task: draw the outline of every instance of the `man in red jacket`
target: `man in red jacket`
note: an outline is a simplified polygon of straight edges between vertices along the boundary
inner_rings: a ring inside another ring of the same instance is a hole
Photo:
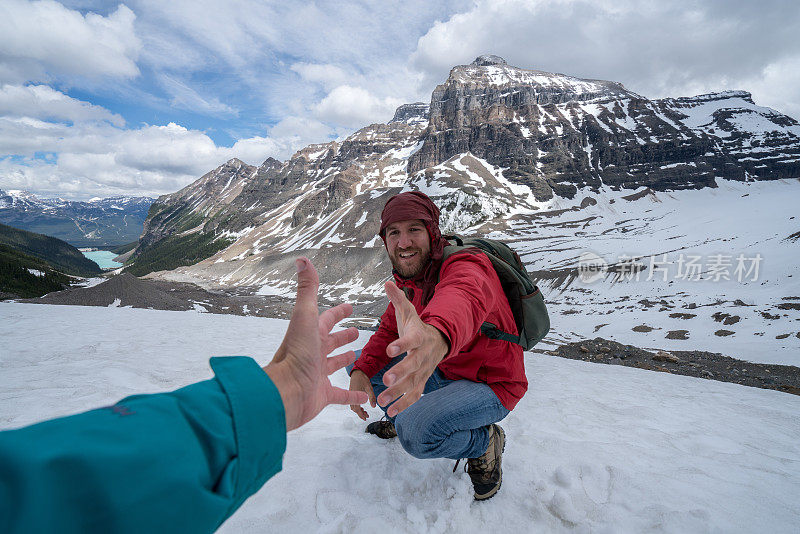
[[[501,458],[505,445],[505,432],[496,422],[502,420],[527,391],[522,348],[507,341],[490,339],[479,332],[482,323],[487,321],[512,334],[518,333],[512,312],[497,275],[489,259],[477,249],[464,251],[442,260],[446,242],[439,231],[439,210],[427,196],[419,192],[406,192],[390,198],[382,211],[380,233],[393,266],[394,282],[387,282],[386,290],[391,302],[381,318],[379,329],[369,340],[352,368],[350,390],[366,391],[373,407],[378,403],[389,419],[368,424],[367,431],[383,438],[398,437],[405,450],[417,458],[468,458],[468,468],[477,500],[488,499],[496,493],[502,482]],[[361,406],[354,405],[350,408],[364,420],[369,416]]]

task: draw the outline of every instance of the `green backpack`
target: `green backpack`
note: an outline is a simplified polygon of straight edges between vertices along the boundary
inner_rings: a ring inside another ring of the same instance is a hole
[[[500,241],[483,238],[469,238],[453,235],[442,237],[450,241],[455,241],[456,245],[445,245],[443,259],[470,248],[477,248],[486,254],[491,261],[500,281],[511,308],[519,332],[518,336],[500,330],[497,325],[485,321],[481,327],[481,333],[492,339],[500,339],[520,345],[525,350],[529,350],[547,334],[550,327],[550,323],[543,296],[528,274],[517,253],[506,244]]]

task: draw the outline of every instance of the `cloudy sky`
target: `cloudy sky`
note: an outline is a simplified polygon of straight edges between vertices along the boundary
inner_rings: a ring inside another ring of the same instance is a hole
[[[646,1],[608,0],[375,0],[322,2],[286,0],[125,0],[121,3],[86,0],[1,0],[0,5],[0,189],[25,189],[43,195],[78,199],[121,194],[154,195],[173,192],[234,156],[255,165],[271,156],[283,160],[307,144],[339,138],[371,122],[388,122],[398,104],[428,100],[434,87],[446,79],[451,66],[469,63],[479,54],[494,53],[516,66],[622,82],[628,88],[647,97],[686,96],[727,89],[752,91],[755,101],[800,119],[800,4],[794,0]]]

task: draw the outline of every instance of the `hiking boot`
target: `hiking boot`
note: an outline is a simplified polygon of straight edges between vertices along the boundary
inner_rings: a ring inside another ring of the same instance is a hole
[[[489,444],[485,453],[479,457],[468,459],[467,470],[473,484],[475,500],[483,500],[491,498],[500,488],[502,481],[502,471],[501,464],[505,443],[505,435],[503,430],[498,424],[491,424],[490,429],[490,435]]]
[[[397,433],[393,422],[386,419],[382,419],[371,423],[367,426],[365,432],[373,434],[382,439],[390,439],[396,437]]]

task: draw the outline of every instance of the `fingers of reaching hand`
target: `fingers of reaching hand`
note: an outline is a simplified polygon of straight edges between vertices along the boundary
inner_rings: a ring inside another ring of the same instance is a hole
[[[331,386],[328,396],[328,404],[359,405],[367,402],[368,397],[365,391],[347,390],[340,388]]]
[[[388,297],[394,306],[398,309],[404,306],[406,302],[409,302],[405,294],[394,282],[390,280],[385,283],[385,291]]]
[[[336,349],[354,341],[358,338],[359,334],[357,329],[353,327],[342,330],[330,334],[331,330],[338,322],[347,317],[352,313],[352,305],[345,303],[325,311],[320,315],[318,324],[320,337],[322,341],[322,354],[326,355]]]
[[[394,282],[389,281],[385,284],[385,288],[387,295],[397,311],[401,313],[403,319],[407,319],[412,315],[417,316],[416,310],[411,302],[407,297],[404,291],[399,288]]]
[[[361,419],[365,421],[368,419],[368,413],[364,408],[359,405],[351,405],[351,410],[356,413],[357,416]]]
[[[402,330],[413,320],[418,319],[418,315],[413,305],[407,298],[404,292],[395,285],[391,280],[385,283],[385,289],[386,293],[394,307],[398,328]]]
[[[304,257],[301,257],[295,260],[298,281],[295,310],[299,305],[304,307],[311,306],[317,309],[317,296],[319,284],[319,277],[315,268],[309,259]]]
[[[415,402],[420,399],[424,388],[416,388],[407,392],[387,409],[387,414],[390,418],[395,416],[407,408]]]
[[[319,324],[320,334],[325,334],[330,332],[337,323],[351,315],[353,311],[352,305],[348,303],[343,303],[327,310],[319,315]]]
[[[423,338],[424,332],[419,328],[413,326],[407,329],[399,338],[388,345],[386,351],[387,355],[392,358],[396,357],[403,353],[407,353],[421,347],[423,344]]]
[[[354,351],[349,351],[326,359],[327,371],[327,375],[330,375],[336,371],[355,361],[357,357]]]
[[[322,348],[323,354],[327,354],[336,349],[355,341],[358,337],[359,333],[357,329],[353,327],[335,332],[326,336],[326,338]]]
[[[378,398],[379,403],[383,406],[391,405],[387,410],[387,415],[391,417],[395,416],[407,408],[419,399],[422,395],[427,377],[421,376],[425,373],[420,369],[418,369],[404,376],[400,375],[400,379],[395,379],[392,386],[386,389]],[[393,382],[390,377],[389,382]]]
[[[407,353],[410,350],[419,346],[411,341],[405,334],[404,336],[396,340],[388,345],[386,351],[387,355],[391,358],[396,357],[405,352]]]
[[[295,262],[298,280],[297,291],[295,303],[284,341],[284,345],[288,339],[297,339],[304,336],[318,324],[318,314],[317,295],[319,283],[318,274],[311,261],[304,257],[300,257]],[[279,352],[282,356],[286,356],[279,348]]]
[[[420,368],[414,357],[406,357],[403,361],[394,366],[391,370],[384,375],[384,385],[390,386],[380,394],[377,400],[381,406],[386,406],[396,399],[403,395],[409,396],[409,401],[406,406],[417,400],[421,395],[425,382],[429,375],[425,377],[425,370]],[[414,399],[413,397],[413,391],[420,390]]]

